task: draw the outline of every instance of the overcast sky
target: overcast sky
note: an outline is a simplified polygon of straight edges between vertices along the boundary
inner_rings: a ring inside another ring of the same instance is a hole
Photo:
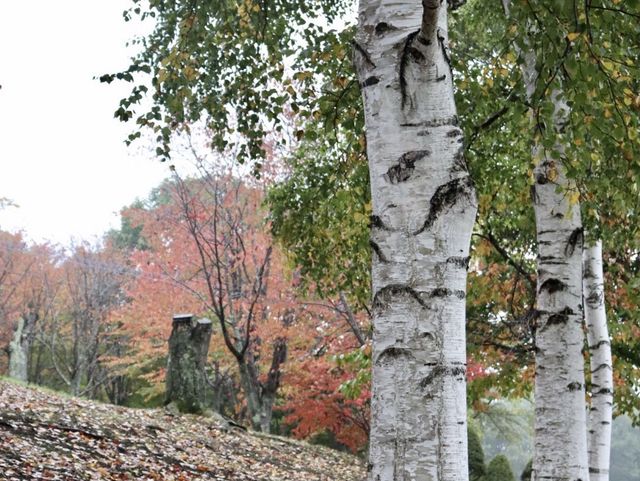
[[[129,0],[37,0],[28,2],[0,0],[0,145],[0,196],[12,199],[20,207],[0,210],[0,230],[24,230],[28,238],[38,241],[46,239],[66,245],[72,239],[94,240],[109,228],[119,225],[118,210],[138,197],[143,197],[168,174],[167,166],[158,162],[143,148],[127,148],[123,142],[131,126],[113,119],[118,100],[128,92],[126,85],[101,84],[92,77],[124,69],[132,51],[124,46],[140,26],[130,26],[123,21],[122,12],[129,4]]]

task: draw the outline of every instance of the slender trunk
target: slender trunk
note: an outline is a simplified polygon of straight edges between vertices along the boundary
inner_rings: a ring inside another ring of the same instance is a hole
[[[531,151],[535,165],[532,192],[538,250],[537,309],[536,351],[535,402],[535,428],[532,479],[548,481],[588,481],[584,364],[582,352],[584,337],[582,326],[583,315],[582,296],[582,264],[581,259],[583,236],[579,204],[571,194],[577,191],[575,184],[567,178],[563,164],[564,145],[556,143],[552,152],[546,151],[537,137],[547,135],[559,136],[564,128],[569,111],[559,87],[551,92],[551,100],[556,108],[547,132],[543,125],[536,125],[536,138]],[[522,70],[528,101],[532,102],[539,76],[536,51],[530,49],[518,52],[524,60]],[[504,14],[509,15],[510,0],[503,0]]]
[[[371,241],[373,252],[373,379],[372,412],[369,458],[369,477],[370,481],[468,480],[467,462],[465,316],[466,278],[470,238],[476,214],[475,192],[463,157],[462,132],[458,126],[447,46],[447,3],[439,0],[381,2],[370,0],[360,0],[359,25],[354,55],[364,101],[373,207]]]
[[[583,313],[582,302],[582,230],[578,205],[569,203],[567,192],[571,187],[564,174],[561,162],[545,157],[535,169],[534,206],[536,217],[538,252],[538,290],[537,301],[538,319],[536,335],[535,420],[535,452],[533,464],[534,480],[589,480],[587,460],[584,363],[582,352],[584,341],[582,326]]]
[[[545,152],[542,146],[536,142],[533,148],[533,157],[538,162],[534,170],[533,203],[536,221],[538,253],[537,310],[535,400],[535,431],[533,469],[533,480],[589,480],[587,457],[584,362],[582,351],[584,343],[582,293],[582,262],[581,258],[583,237],[579,202],[570,200],[577,187],[566,177],[562,161],[563,145],[556,145],[553,153]],[[553,133],[561,130],[568,108],[562,99],[560,91],[556,90],[550,95],[556,106]],[[530,70],[525,78],[536,80],[529,57],[526,68]]]
[[[287,354],[287,346],[286,339],[278,338],[274,344],[271,366],[264,383],[260,382],[258,369],[252,355],[248,352],[242,360],[238,360],[242,387],[246,398],[248,412],[253,429],[266,433],[270,433],[273,407],[280,384],[281,373],[281,366],[285,362]]]
[[[255,366],[253,366],[245,359],[238,361],[241,385],[245,398],[247,408],[247,412],[253,429],[261,432],[264,422],[262,419],[262,405],[260,395],[260,388],[255,370]]]
[[[71,395],[75,396],[79,396],[81,391],[81,387],[82,379],[84,375],[84,363],[80,360],[76,365],[74,369],[73,375],[71,379],[70,391]]]
[[[586,248],[583,253],[583,281],[585,312],[585,318],[590,357],[591,381],[591,403],[589,415],[589,424],[588,447],[590,481],[609,481],[613,394],[613,373],[610,341],[607,326],[607,322],[604,298],[604,283],[602,259],[602,245],[600,241],[596,241],[593,245]]]
[[[365,336],[359,326],[357,321],[354,316],[352,311],[344,294],[345,293],[341,291],[339,294],[340,302],[340,308],[341,312],[345,315],[350,328],[357,340],[360,346],[364,346],[366,344],[367,340]]]

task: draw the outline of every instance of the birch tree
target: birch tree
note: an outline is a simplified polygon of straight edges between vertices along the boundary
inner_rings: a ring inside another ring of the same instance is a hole
[[[373,481],[410,480],[461,480],[467,478],[466,404],[465,381],[466,364],[464,328],[467,267],[470,237],[476,213],[475,193],[462,153],[462,132],[458,126],[447,42],[447,4],[442,1],[375,2],[363,0],[359,6],[359,19],[354,56],[363,96],[372,199],[371,244],[374,252],[372,276],[374,338],[373,342],[372,415],[369,455],[369,479]]]
[[[545,149],[540,138],[545,135],[558,136],[562,130],[568,115],[568,107],[564,101],[561,90],[558,86],[550,95],[554,104],[554,123],[549,125],[550,131],[545,132],[543,126],[537,125],[532,154],[535,164],[532,194],[536,221],[538,253],[537,307],[535,402],[536,411],[533,468],[533,479],[588,479],[586,436],[584,363],[582,353],[584,338],[582,328],[583,311],[582,304],[582,228],[579,203],[571,193],[576,191],[575,185],[567,177],[562,158],[565,148],[560,144],[554,145],[551,151]],[[537,59],[534,51],[524,51],[525,63],[523,69],[528,98],[532,99],[541,75],[534,65]]]
[[[613,399],[613,370],[611,352],[611,344],[608,331],[604,297],[604,279],[602,261],[602,241],[596,241],[586,247],[583,253],[583,274],[585,317],[589,350],[591,377],[591,404],[589,410],[588,440],[589,472],[591,481],[608,481],[610,460]]]

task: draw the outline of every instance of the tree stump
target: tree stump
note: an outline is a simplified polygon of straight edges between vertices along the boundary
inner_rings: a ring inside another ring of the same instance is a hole
[[[26,314],[19,319],[14,329],[13,336],[7,349],[9,356],[9,377],[24,382],[28,382],[29,364],[29,360],[31,353],[31,347],[33,342],[35,325],[38,320],[37,314]]]
[[[166,379],[166,405],[173,403],[181,412],[194,413],[202,413],[208,406],[208,385],[206,379],[205,368],[212,330],[212,322],[205,318],[197,320],[190,314],[180,314],[173,317],[172,333],[169,339],[169,350]]]

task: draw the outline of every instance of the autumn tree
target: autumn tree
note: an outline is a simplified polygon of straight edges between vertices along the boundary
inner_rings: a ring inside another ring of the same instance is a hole
[[[88,245],[78,245],[63,263],[61,273],[63,286],[56,302],[55,311],[52,315],[46,330],[38,339],[47,346],[52,364],[58,377],[69,389],[72,394],[96,397],[99,389],[108,379],[101,364],[101,356],[108,356],[117,345],[117,340],[111,339],[113,327],[110,323],[110,316],[113,310],[123,302],[122,287],[126,273],[123,266],[107,251],[101,251]]]
[[[22,239],[22,235],[2,232],[0,236],[0,310],[4,319],[2,335],[12,337],[7,346],[9,357],[9,376],[24,381],[37,379],[39,354],[38,337],[41,331],[41,325],[49,317],[51,308],[57,293],[56,272],[56,263],[60,258],[60,254],[52,247],[46,244],[29,244]]]
[[[136,324],[135,317],[151,317],[146,322],[167,325],[172,313],[182,311],[206,314],[215,322],[214,342],[231,356],[236,365],[249,421],[255,429],[266,431],[270,429],[272,411],[281,382],[283,364],[286,360],[288,334],[298,323],[298,308],[293,301],[293,291],[286,283],[288,278],[281,255],[271,244],[261,213],[260,204],[262,197],[259,187],[247,185],[237,178],[213,176],[186,180],[176,177],[162,187],[161,201],[150,209],[131,212],[134,225],[142,226],[141,233],[150,247],[133,254],[139,271],[137,283],[129,293],[134,302],[126,308],[130,326]],[[155,289],[156,293],[150,293],[147,289]],[[157,291],[159,285],[165,290]],[[165,326],[161,332],[168,333]]]
[[[33,264],[32,260],[28,256],[28,249],[20,234],[12,234],[2,231],[0,235],[0,317],[3,327],[2,331],[5,350],[9,357],[9,375],[23,381],[27,381],[29,348],[32,342],[35,319],[21,319],[21,307],[18,299],[20,291]]]

